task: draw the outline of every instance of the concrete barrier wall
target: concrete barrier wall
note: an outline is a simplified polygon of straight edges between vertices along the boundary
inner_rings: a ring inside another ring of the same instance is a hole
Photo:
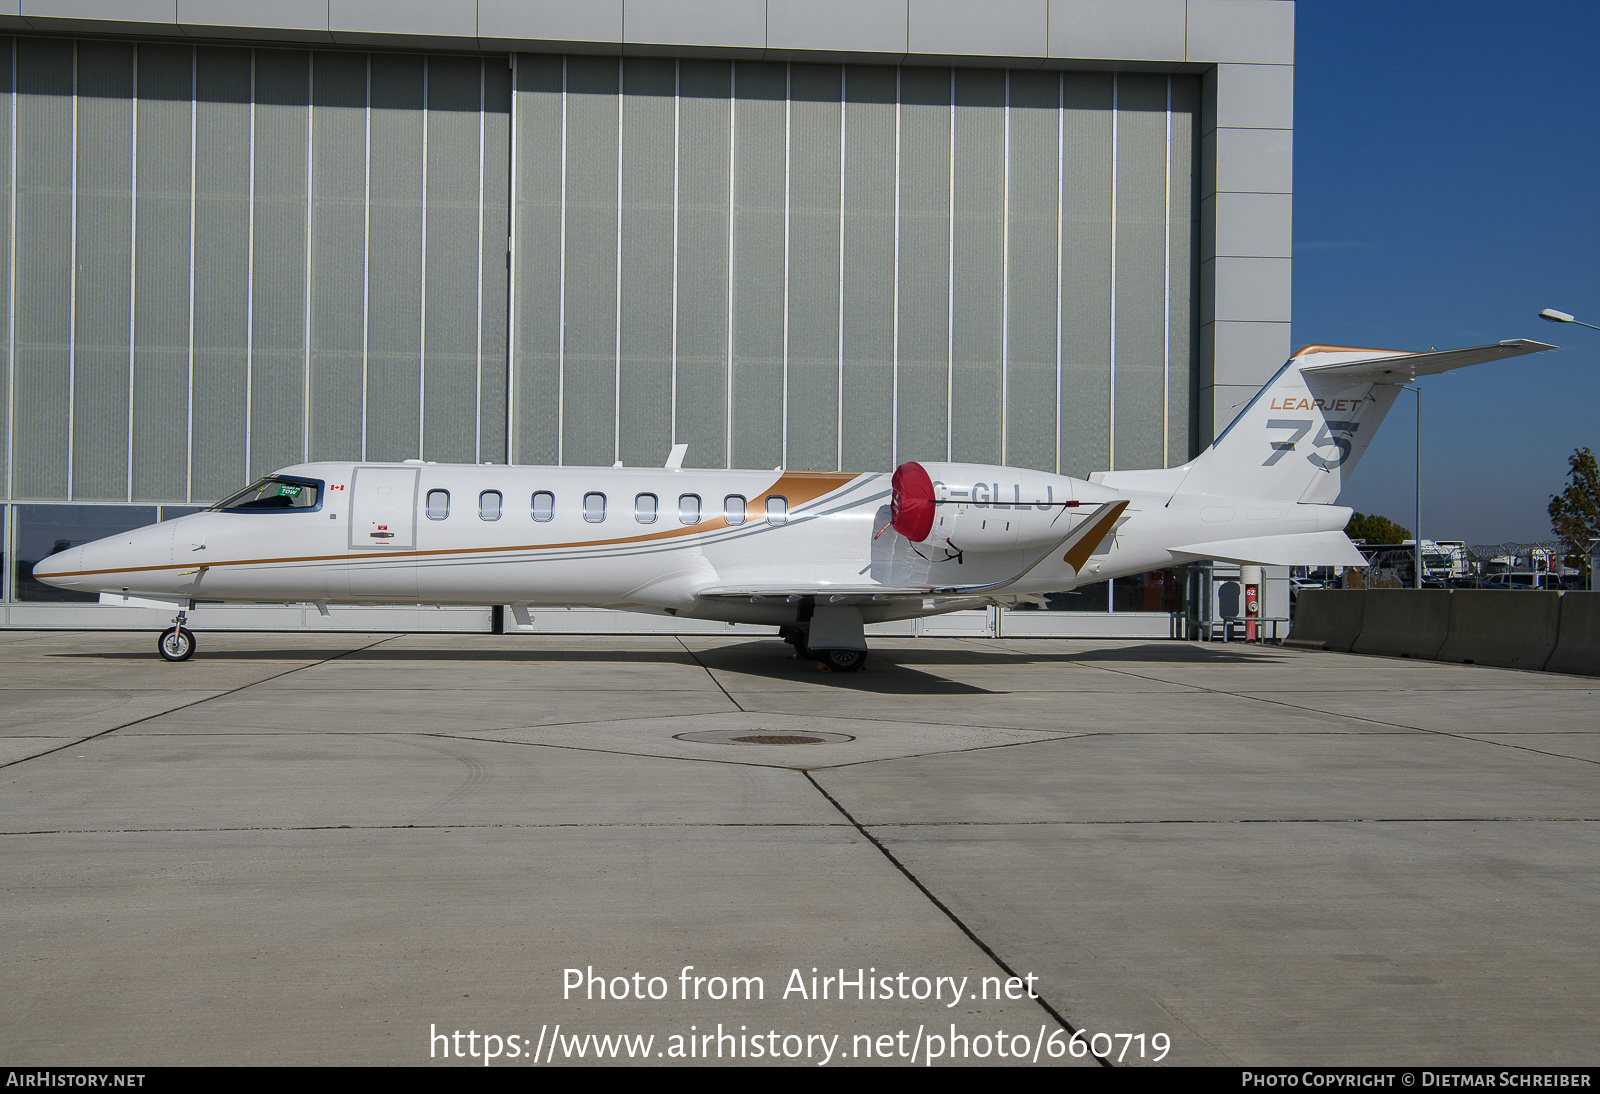
[[[1349,652],[1361,631],[1365,594],[1364,590],[1305,590],[1296,598],[1292,628],[1285,644],[1292,647]]]
[[[1320,649],[1600,676],[1600,592],[1541,592],[1535,591],[1370,589],[1306,591],[1299,598],[1292,632],[1284,645]]]
[[[1555,647],[1544,667],[1546,671],[1588,675],[1600,675],[1600,592],[1568,592],[1561,595],[1558,635]]]
[[[1361,633],[1351,647],[1351,652],[1434,659],[1449,635],[1453,591],[1444,590],[1370,589],[1365,591]]]
[[[1458,590],[1452,596],[1448,638],[1438,652],[1438,660],[1536,670],[1543,668],[1556,644],[1562,594],[1557,592],[1486,590]]]

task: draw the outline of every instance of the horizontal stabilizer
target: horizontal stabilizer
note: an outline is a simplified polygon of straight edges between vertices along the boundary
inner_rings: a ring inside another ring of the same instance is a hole
[[[1324,531],[1218,541],[1188,545],[1171,549],[1174,555],[1194,559],[1207,559],[1245,564],[1304,566],[1345,566],[1364,567],[1368,564],[1365,558],[1342,531]]]
[[[1374,383],[1403,384],[1413,382],[1417,376],[1439,374],[1475,364],[1554,349],[1554,345],[1523,339],[1512,339],[1489,345],[1449,350],[1399,354],[1342,363],[1319,365],[1315,363],[1315,355],[1305,355],[1302,373],[1308,377],[1326,377],[1343,381],[1363,380]]]

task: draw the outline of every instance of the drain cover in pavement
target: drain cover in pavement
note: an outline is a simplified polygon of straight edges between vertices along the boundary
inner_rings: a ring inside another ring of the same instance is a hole
[[[850,735],[835,733],[788,733],[756,732],[746,730],[717,730],[692,732],[674,735],[676,739],[694,743],[764,745],[798,745],[802,744],[847,743],[856,739]]]

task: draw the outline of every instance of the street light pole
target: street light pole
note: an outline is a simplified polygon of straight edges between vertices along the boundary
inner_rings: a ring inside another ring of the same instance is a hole
[[[1593,329],[1600,330],[1600,327],[1577,320],[1570,314],[1559,311],[1555,309],[1547,308],[1539,312],[1539,317],[1551,322],[1562,323],[1573,323]]]
[[[1421,392],[1420,387],[1402,385],[1405,389],[1413,392],[1417,397],[1416,418],[1415,506],[1414,519],[1414,569],[1413,588],[1422,589],[1423,557],[1420,519],[1421,499],[1422,494],[1421,487]]]
[[[1577,320],[1570,314],[1550,308],[1545,308],[1539,312],[1539,317],[1548,321],[1558,323],[1573,323],[1600,331],[1600,327]],[[1589,591],[1595,591],[1595,549],[1600,543],[1600,537],[1590,539],[1587,543],[1586,563],[1588,567]]]

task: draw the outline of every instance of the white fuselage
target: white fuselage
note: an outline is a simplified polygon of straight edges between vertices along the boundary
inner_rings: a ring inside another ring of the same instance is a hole
[[[1030,521],[1066,535],[1094,506],[1120,499],[1130,502],[1117,528],[1080,560],[1046,559],[1004,592],[1007,598],[1067,590],[1079,584],[1176,565],[1169,547],[1197,540],[1340,528],[1348,511],[1332,507],[1176,495],[1115,488],[1049,473],[979,465],[928,465],[960,482],[940,482],[940,513],[952,521],[955,548],[913,544],[889,526],[890,476],[772,471],[311,462],[284,468],[275,477],[316,487],[316,505],[247,511],[209,510],[80,546],[51,557],[34,570],[41,579],[62,587],[169,600],[582,605],[784,626],[795,621],[798,597],[701,595],[709,590],[757,586],[787,590],[848,590],[866,622],[939,613],[973,605],[984,598],[938,594],[940,589],[1005,581],[1038,557],[1038,543],[1009,547],[1008,528]],[[895,587],[901,595],[874,598],[872,586]],[[927,586],[929,594],[903,595],[907,586]]]

